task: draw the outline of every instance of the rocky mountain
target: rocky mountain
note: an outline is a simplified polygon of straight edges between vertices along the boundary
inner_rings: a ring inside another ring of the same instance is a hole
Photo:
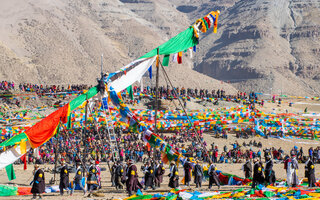
[[[319,95],[320,91],[320,65],[319,47],[320,39],[319,31],[320,25],[320,1],[306,0],[241,0],[239,1],[208,1],[204,2],[187,15],[193,19],[197,17],[195,14],[208,12],[207,8],[221,8],[221,13],[218,37],[205,37],[202,42],[207,44],[202,51],[203,53],[201,57],[195,64],[194,69],[200,72],[219,80],[223,80],[231,83],[237,88],[243,90],[253,89],[260,92],[267,93],[299,95]],[[188,2],[181,1],[180,8],[183,5],[189,5],[195,2],[191,0]]]
[[[12,80],[18,82],[29,82],[47,84],[61,84],[80,83],[95,84],[100,72],[100,55],[103,54],[104,71],[113,72],[149,51],[185,29],[197,19],[213,10],[219,9],[221,13],[219,20],[218,34],[202,34],[197,54],[192,60],[187,58],[183,60],[183,65],[172,64],[167,69],[175,85],[191,87],[222,88],[235,92],[235,88],[248,91],[253,90],[265,93],[308,95],[319,94],[320,70],[319,66],[320,58],[319,37],[318,33],[320,20],[319,1],[311,0],[161,0],[60,0],[53,1],[47,0],[38,1],[34,0],[12,0],[2,2],[0,9],[0,80]],[[166,84],[161,74],[161,84]],[[146,85],[151,83],[146,77]]]

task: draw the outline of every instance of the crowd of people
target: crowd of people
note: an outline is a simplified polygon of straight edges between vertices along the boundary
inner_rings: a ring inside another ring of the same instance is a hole
[[[98,131],[94,128],[68,130],[61,133],[56,137],[51,139],[38,149],[28,151],[26,158],[27,162],[35,164],[34,177],[31,191],[35,198],[45,191],[45,174],[39,165],[46,163],[54,164],[60,161],[60,194],[63,195],[66,189],[71,196],[76,188],[81,189],[83,193],[91,195],[93,190],[101,188],[101,173],[100,162],[107,162],[110,167],[112,186],[118,189],[126,189],[130,196],[139,189],[147,190],[150,188],[154,189],[161,186],[166,172],[166,168],[163,162],[160,150],[152,147],[141,140],[141,136],[132,132],[123,132],[118,128],[112,130],[101,127]],[[252,140],[239,145],[237,141],[219,148],[218,144],[209,144],[204,140],[202,132],[196,134],[191,131],[182,131],[172,135],[159,133],[161,137],[175,150],[188,159],[183,164],[184,178],[183,185],[190,186],[193,174],[196,187],[201,187],[206,175],[209,179],[209,189],[216,184],[220,189],[219,173],[217,168],[219,163],[243,163],[244,178],[251,179],[253,188],[260,184],[268,185],[276,182],[276,175],[272,167],[274,162],[283,163],[287,174],[287,184],[294,187],[298,185],[297,171],[299,162],[306,163],[306,173],[310,187],[315,186],[314,164],[320,162],[320,147],[308,149],[308,154],[304,154],[303,148],[294,147],[289,153],[279,148],[273,147],[269,149],[263,148],[263,144]],[[206,98],[226,98],[238,102],[244,100],[251,104],[258,103],[258,96],[253,92],[248,94],[240,92],[236,95],[226,95],[224,90],[210,91],[202,89],[178,88],[160,87],[159,92],[160,98],[177,98],[176,92],[183,97]],[[20,84],[18,88],[22,91],[39,93],[53,93],[69,91],[76,91],[87,89],[87,86],[81,85],[64,87],[54,86],[46,86],[31,84]],[[178,188],[180,184],[179,169],[176,162],[169,162],[169,188]],[[134,92],[142,92],[149,95],[155,95],[155,88],[146,87],[143,91],[138,87],[133,87]],[[9,90],[16,89],[14,82],[1,82],[0,90]],[[228,139],[228,133],[217,126],[213,135],[221,134],[223,138]],[[71,169],[68,165],[76,167],[71,191],[69,187]],[[114,131],[116,138],[115,145],[110,142],[110,131]],[[139,181],[139,170],[144,176],[143,182]],[[143,163],[140,171],[134,163]],[[203,171],[205,165],[209,166],[207,172]],[[86,187],[81,180],[86,177]],[[238,137],[244,137],[240,133]]]
[[[12,82],[8,81],[1,81],[0,84],[0,91],[4,91],[13,90],[15,89],[15,84],[12,80]]]
[[[248,93],[239,91],[238,93],[233,95],[227,94],[225,90],[221,89],[216,90],[216,89],[211,90],[205,89],[178,87],[172,88],[169,86],[160,86],[158,89],[158,97],[161,99],[174,99],[179,97],[192,98],[197,98],[210,100],[215,99],[213,103],[217,105],[219,103],[219,99],[223,99],[228,101],[232,101],[237,103],[241,102],[247,104],[257,103],[263,106],[264,102],[263,100],[259,100],[257,93],[253,92]],[[156,88],[147,86],[143,88],[136,86],[132,88],[134,93],[139,92],[151,96],[155,96],[156,92]],[[124,97],[129,98],[126,94],[123,94]]]
[[[235,95],[228,95],[225,90],[221,89],[212,89],[211,91],[207,89],[189,88],[181,87],[170,88],[170,86],[160,86],[158,89],[159,94],[159,98],[175,98],[178,96],[184,97],[203,98],[226,98],[235,99],[233,98],[240,99],[253,99],[258,100],[257,94],[253,92],[249,93],[243,92],[239,92]],[[66,92],[79,91],[90,88],[91,86],[82,84],[70,85],[48,85],[27,83],[23,83],[17,84],[12,81],[2,81],[0,84],[0,91],[17,90],[25,92],[35,92],[39,94],[50,93]],[[155,95],[157,88],[148,86],[143,88],[136,86],[133,87],[133,92],[136,93],[138,92],[150,95]]]
[[[40,84],[24,83],[16,84],[12,81],[2,81],[0,84],[0,91],[4,91],[17,90],[21,92],[34,92],[38,94],[39,95],[41,95],[49,93],[71,92],[79,92],[90,88],[91,86],[83,84],[65,85],[66,86],[60,85],[46,85]]]
[[[179,175],[179,169],[175,162],[170,162],[169,169],[166,168],[161,158],[161,153],[158,149],[152,148],[140,140],[140,136],[129,132],[123,133],[118,129],[114,130],[117,137],[118,152],[113,151],[109,142],[109,135],[107,129],[101,129],[98,133],[94,128],[84,131],[80,129],[60,134],[57,138],[53,138],[45,144],[37,151],[30,150],[27,155],[27,159],[29,163],[35,163],[36,170],[35,178],[39,183],[33,181],[34,187],[42,188],[40,174],[45,172],[38,170],[39,164],[46,163],[54,164],[57,159],[61,164],[60,174],[62,183],[60,183],[61,196],[64,188],[69,194],[73,194],[75,188],[83,190],[84,194],[88,193],[91,194],[93,190],[101,187],[101,170],[99,166],[99,162],[113,163],[110,165],[111,173],[111,184],[117,189],[122,189],[126,188],[129,196],[139,189],[145,189],[161,187],[163,183],[163,178],[168,170],[169,182],[168,186],[172,188],[178,188],[180,184]],[[319,163],[319,156],[320,148],[312,149],[314,148],[307,149],[308,153],[305,155],[303,149],[295,146],[290,152],[285,152],[281,148],[263,148],[262,142],[249,141],[240,145],[237,141],[230,144],[230,148],[226,145],[219,149],[217,144],[207,144],[200,132],[198,140],[192,132],[183,131],[173,135],[167,135],[161,132],[160,136],[170,145],[188,159],[183,165],[184,175],[184,185],[189,186],[193,175],[196,187],[201,187],[206,175],[209,179],[209,189],[214,185],[220,186],[218,170],[219,163],[243,163],[243,169],[245,178],[252,178],[254,187],[260,184],[271,184],[275,182],[276,178],[272,167],[274,162],[279,163],[283,163],[289,176],[288,183],[295,187],[297,184],[297,174],[292,171],[298,166],[297,163],[307,163],[306,172],[310,178],[310,186],[314,186],[313,174],[314,163]],[[68,190],[70,169],[67,164],[76,168],[72,188]],[[86,173],[87,179],[87,187],[84,186],[82,180]],[[142,163],[141,170],[138,169],[135,163]],[[205,173],[203,166],[208,165],[208,171]],[[142,173],[144,178],[142,182],[138,179]],[[43,193],[38,188],[35,193]],[[259,149],[254,152],[253,149]]]

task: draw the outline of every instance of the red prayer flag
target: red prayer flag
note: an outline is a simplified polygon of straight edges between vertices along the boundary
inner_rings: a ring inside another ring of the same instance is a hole
[[[179,52],[177,58],[178,64],[182,64],[182,52]]]
[[[30,128],[25,132],[30,142],[32,148],[36,148],[49,140],[56,132],[60,121],[63,123],[67,123],[70,112],[69,104],[66,104],[66,105],[52,113],[48,116]]]
[[[26,163],[27,159],[26,158],[26,154],[25,154],[20,158],[21,160],[24,164],[24,170],[28,169],[27,168],[27,161]]]

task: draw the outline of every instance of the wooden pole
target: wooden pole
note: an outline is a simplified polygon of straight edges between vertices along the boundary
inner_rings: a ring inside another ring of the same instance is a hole
[[[58,144],[58,139],[56,136],[55,149],[55,160],[54,173],[54,177],[53,184],[55,184],[56,180],[56,173],[57,167],[57,163],[58,157],[57,159],[58,151],[58,146],[57,148]]]
[[[54,177],[53,184],[55,184],[56,180],[56,175],[57,171],[56,173],[57,168],[58,156],[58,140],[57,135],[56,133],[55,150],[55,160],[54,173]],[[58,127],[59,130],[60,128],[61,122],[59,122]]]
[[[86,94],[86,99],[85,112],[85,116],[84,129],[82,133],[83,145],[83,153],[82,158],[80,158],[81,163],[83,167],[85,178],[86,176],[86,174],[87,172],[84,160],[85,154],[86,156],[86,152],[85,149],[86,151],[85,143],[86,139],[85,138],[87,130],[86,131],[87,126],[87,122],[88,108],[88,101],[87,92]]]
[[[154,127],[154,133],[157,133],[157,119],[158,103],[158,93],[159,77],[159,47],[157,50],[157,55],[156,70],[156,91],[155,106],[155,117],[154,122],[155,120]]]

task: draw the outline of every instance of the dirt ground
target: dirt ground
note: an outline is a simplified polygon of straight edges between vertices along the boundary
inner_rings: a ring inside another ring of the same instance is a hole
[[[73,196],[60,196],[59,193],[52,193],[44,194],[45,199],[115,199],[127,197],[126,190],[121,190],[117,191],[115,188],[111,187],[110,174],[106,163],[101,163],[100,166],[106,168],[107,170],[102,172],[102,187],[101,192],[105,197],[94,197],[90,198],[84,197],[82,191],[76,191]],[[302,146],[306,154],[308,147],[313,147],[320,146],[320,142],[318,141],[295,139],[289,139],[285,140],[277,139],[267,139],[255,137],[254,140],[259,141],[263,144],[263,148],[268,147],[275,147],[279,148],[281,146],[287,154],[291,148],[296,144],[299,148]],[[23,165],[14,165],[14,167],[17,179],[9,182],[5,170],[1,170],[0,177],[0,184],[6,184],[22,186],[28,186],[32,179],[32,175],[33,165],[28,165],[28,169],[24,172]],[[209,145],[213,142],[219,147],[219,151],[221,152],[224,145],[226,144],[230,150],[231,144],[237,140],[241,145],[244,139],[238,139],[231,135],[228,140],[215,138],[209,134],[205,134],[205,139]],[[217,164],[217,168],[221,171],[243,177],[243,171],[241,171],[242,163],[236,164],[227,164]],[[286,178],[286,174],[283,168],[283,163],[273,165],[276,173],[276,177],[282,179]],[[167,186],[169,178],[164,176],[164,181],[160,189],[156,189],[155,191],[150,190],[146,193],[156,193],[167,192],[171,189]],[[0,197],[0,199],[30,199],[32,196],[17,196],[15,197]],[[304,177],[304,164],[299,164],[299,178]],[[46,184],[48,184],[49,180],[53,177],[53,173],[45,172]],[[199,191],[208,191],[208,182],[207,180]],[[229,190],[235,188],[237,186],[223,186],[220,190]],[[142,171],[140,169],[141,163],[137,164],[140,180],[143,175]],[[181,186],[181,188],[195,190],[195,185],[193,182],[190,187]],[[54,166],[45,164],[40,167],[46,169],[52,169]],[[180,165],[179,171],[180,181],[183,177],[183,170]],[[169,172],[169,166],[165,164],[166,170],[166,176]],[[316,172],[316,177],[320,177],[320,172]],[[74,178],[74,174],[70,174],[70,179]],[[212,190],[217,190],[217,187],[213,187]],[[59,175],[57,174],[57,180],[59,180]],[[258,149],[254,148],[252,149],[256,151]],[[316,165],[316,171],[317,169],[319,165]],[[58,181],[57,183],[54,185],[58,185]]]
[[[233,135],[229,135],[228,139],[214,138],[212,134],[205,133],[204,138],[208,146],[213,143],[218,146],[219,152],[223,152],[223,147],[226,145],[228,149],[232,148],[231,144],[237,140],[241,146],[244,141],[248,142],[252,140],[260,141],[263,146],[261,150],[272,147],[281,148],[285,151],[285,154],[289,154],[290,149],[296,146],[300,149],[301,146],[304,150],[304,154],[307,154],[309,148],[320,146],[320,141],[297,139],[265,139],[260,137],[256,137],[247,139],[238,139]],[[308,109],[308,113],[320,113],[320,101],[301,99],[285,99],[280,106],[274,103],[266,103],[264,107],[257,106],[259,109],[267,113],[275,112],[276,113],[284,113],[286,112],[300,114],[304,112],[306,106]],[[102,172],[102,187],[101,192],[105,197],[92,197],[90,198],[84,197],[81,191],[77,191],[73,196],[60,196],[59,193],[54,193],[44,194],[45,199],[105,199],[118,199],[127,197],[126,190],[121,190],[117,191],[116,189],[111,187],[110,174],[106,163],[101,163],[101,167],[108,169]],[[23,165],[14,165],[14,167],[17,179],[9,182],[6,174],[5,169],[0,170],[0,184],[22,186],[28,186],[32,179],[33,175],[32,176],[33,165],[28,165],[28,169],[24,171],[23,169]],[[241,171],[242,163],[237,164],[217,164],[218,170],[243,177],[243,171]],[[283,168],[283,163],[275,163],[274,168],[277,178],[285,179],[286,175],[285,171]],[[150,190],[146,193],[156,193],[167,192],[171,189],[168,186],[168,177],[164,176],[164,181],[160,189],[156,189],[155,191]],[[0,199],[30,199],[32,196],[15,196],[13,197],[0,197]],[[304,164],[300,164],[298,174],[301,179],[304,175]],[[49,180],[54,176],[47,171],[45,175],[47,185]],[[223,186],[220,190],[228,190],[237,188],[233,186]],[[208,182],[204,182],[203,188],[199,191],[208,191]],[[141,163],[137,163],[140,179],[144,175],[140,169]],[[183,177],[183,170],[180,165],[179,171],[180,181]],[[52,169],[54,165],[47,165],[45,164],[40,167],[46,169],[48,168]],[[319,166],[317,163],[316,168],[316,178],[320,177],[320,173],[318,171]],[[166,169],[165,175],[169,174],[169,169],[168,165],[165,165]],[[189,189],[194,190],[196,185],[192,183]],[[197,109],[194,104],[189,104],[191,109]],[[289,107],[288,105],[290,101],[294,102],[293,107]],[[74,174],[70,174],[70,179],[74,178]],[[256,147],[251,147],[255,151],[259,150]],[[214,186],[212,190],[216,190],[218,188]],[[182,190],[187,187],[181,186]],[[59,176],[57,173],[57,180],[59,180]],[[54,185],[58,185],[58,181],[57,183]]]
[[[82,191],[76,191],[72,196],[68,196],[65,192],[65,196],[62,196],[58,193],[52,193],[44,194],[45,199],[84,199],[115,199],[124,198],[128,196],[125,190],[121,190],[117,191],[115,188],[111,187],[110,174],[108,170],[102,173],[102,187],[101,192],[105,197],[91,197],[93,198],[84,197]],[[32,178],[32,174],[33,166],[29,165],[26,171],[22,170],[23,166],[22,165],[18,166],[14,166],[17,178],[16,180],[10,182],[9,183],[5,172],[3,169],[0,176],[1,184],[16,184],[20,186],[29,186],[28,183],[30,183]],[[217,164],[218,169],[224,172],[234,174],[243,177],[243,172],[239,169],[241,169],[242,164]],[[169,178],[165,175],[164,181],[159,189],[153,190],[149,189],[147,192],[143,191],[143,193],[149,193],[151,194],[165,192],[169,192],[171,188],[167,187]],[[274,169],[276,173],[277,178],[285,178],[285,171],[283,168],[283,164],[275,164]],[[32,196],[13,196],[11,197],[0,197],[0,199],[30,199]],[[197,191],[201,191],[204,192],[208,191],[208,181],[205,181],[201,189],[197,189]],[[299,164],[299,178],[304,176],[304,164]],[[238,186],[222,186],[219,190],[231,190],[240,187]],[[181,188],[184,189],[196,190],[194,183],[193,183],[188,187],[181,185]],[[48,182],[53,175],[49,173],[45,173],[46,182],[48,185]],[[179,171],[180,181],[183,177],[183,170],[180,166]],[[169,173],[169,169],[166,165],[166,175]],[[214,191],[218,189],[215,185],[211,190]],[[43,167],[48,167],[52,168],[52,165],[44,165]],[[138,172],[140,177],[143,175],[141,171]],[[75,174],[70,174],[71,179]],[[106,165],[102,163],[102,167],[106,167]],[[140,169],[140,164],[138,164],[138,169]],[[317,173],[317,177],[319,177],[320,173]]]

